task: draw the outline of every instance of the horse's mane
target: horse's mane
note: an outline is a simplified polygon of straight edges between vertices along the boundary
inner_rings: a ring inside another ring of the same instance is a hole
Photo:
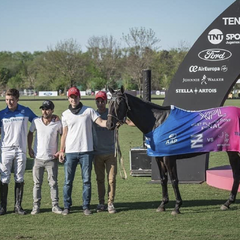
[[[123,93],[127,96],[129,107],[130,105],[131,109],[128,113],[128,116],[141,131],[145,134],[151,131],[163,123],[169,115],[171,108],[170,106],[161,106],[156,104],[139,98],[127,93]]]
[[[161,106],[151,102],[145,100],[137,97],[128,93],[123,93],[127,95],[127,97],[128,97],[132,98],[136,100],[136,102],[139,102],[147,107],[152,109],[165,110],[170,110],[171,108],[171,106]]]

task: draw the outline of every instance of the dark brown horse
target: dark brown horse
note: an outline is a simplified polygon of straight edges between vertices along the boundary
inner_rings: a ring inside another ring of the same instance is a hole
[[[109,89],[112,94],[112,98],[109,104],[109,113],[107,123],[107,128],[113,130],[118,125],[124,123],[126,118],[128,118],[145,134],[146,134],[157,128],[159,126],[167,119],[171,111],[171,107],[167,106],[163,107],[140,99],[124,92],[123,86],[120,91],[116,91]],[[182,204],[182,200],[179,189],[178,182],[178,178],[176,164],[177,159],[192,157],[195,155],[203,154],[201,153],[196,153],[194,154],[185,154],[173,156],[156,157],[160,175],[162,190],[162,200],[159,206],[156,211],[159,212],[165,211],[165,206],[169,201],[168,190],[167,186],[168,178],[168,173],[170,178],[176,199],[175,207],[171,214],[175,215],[180,213],[180,208]],[[238,152],[229,151],[227,152],[229,159],[230,164],[232,169],[234,181],[230,195],[228,199],[221,207],[222,210],[227,210],[231,204],[235,202],[236,197],[239,185],[240,177],[240,157]]]

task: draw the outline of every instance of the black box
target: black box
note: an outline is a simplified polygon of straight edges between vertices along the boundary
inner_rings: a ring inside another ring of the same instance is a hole
[[[202,154],[204,155],[195,156],[194,158],[182,159],[178,159],[177,162],[177,167],[178,179],[180,183],[200,183],[206,181],[206,171],[208,168],[209,158],[209,154]],[[152,182],[156,181],[157,184],[160,180],[160,175],[157,163],[155,159],[152,162]],[[169,182],[171,182],[169,176],[168,178]]]
[[[130,175],[133,176],[151,176],[152,168],[151,166],[152,162],[152,158],[147,155],[146,150],[145,148],[141,147],[135,147],[137,148],[132,148],[129,153],[130,157]]]

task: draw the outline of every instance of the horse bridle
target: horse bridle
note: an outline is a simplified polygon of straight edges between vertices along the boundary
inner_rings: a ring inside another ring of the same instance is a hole
[[[117,102],[118,97],[117,96],[113,97],[112,96],[112,100],[111,104],[114,104],[115,116],[111,114],[106,115],[109,117],[111,117],[117,120],[118,125],[120,126],[124,124],[126,120],[128,111],[130,111],[131,110],[129,105],[128,103],[128,99],[126,95],[127,94],[122,94],[124,95],[119,97],[119,98],[124,99],[127,106],[127,108],[126,115],[122,118],[124,119],[119,119],[117,113],[116,106],[120,105]]]
[[[111,104],[114,104],[115,116],[111,115],[113,114],[108,114],[108,117],[111,117],[116,119],[117,121],[115,129],[115,135],[114,139],[115,143],[115,157],[118,158],[120,166],[121,166],[120,171],[120,176],[124,179],[128,178],[127,177],[127,174],[124,166],[123,159],[120,147],[118,130],[120,126],[124,124],[126,120],[128,111],[131,110],[129,105],[128,103],[128,99],[125,93],[124,95],[119,97],[119,98],[124,99],[127,106],[127,109],[125,117],[122,118],[124,119],[119,119],[117,113],[116,108],[119,104],[117,101],[118,97],[112,97],[112,101]],[[122,168],[122,172],[121,170]]]

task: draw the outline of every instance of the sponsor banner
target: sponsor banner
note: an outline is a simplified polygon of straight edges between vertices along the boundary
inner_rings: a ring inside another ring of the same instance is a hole
[[[190,110],[200,110],[223,105],[227,97],[232,90],[232,86],[238,81],[240,65],[239,66],[240,46],[240,0],[237,0],[214,20],[206,29],[191,48],[173,78],[167,91],[165,96],[164,105],[175,105],[182,108]]]
[[[163,105],[174,105],[181,108],[189,110],[199,110],[219,107],[223,105],[227,97],[232,90],[232,86],[235,84],[239,77],[240,62],[239,64],[240,48],[240,0],[237,0],[231,5],[214,20],[199,37],[187,54],[172,80],[166,93]],[[215,137],[210,135],[205,138],[201,133],[193,134],[189,142],[193,149],[199,151],[199,147],[203,146],[205,141],[211,142]],[[169,150],[172,151],[174,146],[180,141],[181,136],[176,132],[169,132],[162,147],[165,151],[166,146],[170,146]],[[225,147],[228,139],[225,131],[221,131],[218,136],[222,136],[226,143],[220,143],[219,147]],[[211,125],[214,132],[219,130],[217,122],[216,125]],[[209,157],[201,156],[203,162]],[[202,126],[210,126],[206,121]],[[235,131],[239,134],[239,129]],[[184,121],[188,122],[189,118]],[[175,154],[180,153],[176,151]],[[186,153],[185,149],[183,152]]]
[[[50,96],[58,96],[58,92],[56,91],[39,91],[39,96],[47,97]]]
[[[82,96],[86,96],[86,91],[80,91],[80,95]]]

